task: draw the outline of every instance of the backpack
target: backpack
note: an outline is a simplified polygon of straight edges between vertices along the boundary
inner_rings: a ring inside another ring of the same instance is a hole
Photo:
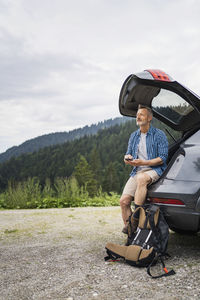
[[[167,248],[169,235],[169,228],[166,222],[162,212],[158,206],[154,204],[151,204],[144,207],[138,207],[131,215],[128,220],[128,236],[127,241],[125,246],[120,245],[111,243],[107,243],[105,247],[108,255],[105,260],[123,258],[127,264],[137,267],[147,267],[147,273],[153,278],[160,278],[160,277],[173,275],[175,274],[174,270],[168,271],[165,266],[164,261],[164,257],[169,256],[167,252]],[[151,273],[151,267],[156,264],[159,260],[162,264],[164,272],[163,274],[154,277]]]

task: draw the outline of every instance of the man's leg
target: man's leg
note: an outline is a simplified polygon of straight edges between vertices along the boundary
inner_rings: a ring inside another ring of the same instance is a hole
[[[125,225],[126,227],[126,222],[131,214],[132,213],[131,208],[131,202],[133,201],[134,193],[135,195],[136,185],[136,180],[135,176],[129,178],[124,188],[122,195],[120,199],[120,203],[122,215],[122,218]]]
[[[151,183],[152,180],[150,176],[144,172],[140,172],[142,173],[138,173],[136,177],[137,186],[136,189],[134,199],[135,204],[141,206],[144,204],[146,198],[147,190],[147,185]]]
[[[133,197],[127,194],[123,194],[120,199],[120,204],[122,216],[123,221],[125,226],[126,226],[127,222],[128,219],[132,212],[131,209],[131,202],[133,199]]]

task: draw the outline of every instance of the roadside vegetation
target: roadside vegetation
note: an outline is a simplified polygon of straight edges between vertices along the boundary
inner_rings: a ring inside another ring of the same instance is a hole
[[[57,178],[52,186],[51,181],[47,179],[43,188],[37,178],[29,178],[23,182],[15,183],[9,182],[7,189],[2,193],[0,195],[0,209],[22,209],[45,208],[54,208],[75,207],[98,206],[115,206],[119,205],[119,196],[115,192],[107,193],[102,191],[101,187],[97,190],[96,194],[90,195],[87,188],[87,184],[80,187],[75,177],[68,178]]]

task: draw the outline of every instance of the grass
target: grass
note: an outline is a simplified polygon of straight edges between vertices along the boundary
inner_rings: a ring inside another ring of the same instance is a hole
[[[71,214],[72,215],[68,215],[69,218],[71,218],[75,219],[75,216]]]
[[[4,231],[4,235],[5,234],[18,233],[20,231],[17,229],[5,229]]]
[[[92,207],[115,206],[119,206],[119,197],[116,193],[112,192],[108,195],[107,193],[103,192],[101,188],[96,191],[96,195],[90,196],[86,188],[87,187],[79,187],[77,182],[75,178],[57,178],[56,181],[55,186],[50,187],[49,182],[42,188],[37,178],[29,178],[23,182],[9,182],[7,188],[4,192],[0,194],[0,209],[23,209],[46,208],[83,207],[92,206]]]

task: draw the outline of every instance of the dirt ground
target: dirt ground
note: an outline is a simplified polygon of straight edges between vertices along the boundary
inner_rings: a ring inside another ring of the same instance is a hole
[[[91,208],[28,210],[20,210],[0,211],[0,300],[57,300],[100,299],[104,300],[161,299],[177,300],[182,299],[200,299],[200,278],[199,274],[200,264],[200,235],[179,235],[171,232],[168,250],[172,257],[166,263],[168,269],[174,268],[176,275],[159,279],[151,279],[147,274],[145,268],[137,268],[127,265],[123,262],[104,262],[105,244],[109,242],[124,244],[126,238],[121,232],[122,224],[119,207],[108,207],[104,208]]]

